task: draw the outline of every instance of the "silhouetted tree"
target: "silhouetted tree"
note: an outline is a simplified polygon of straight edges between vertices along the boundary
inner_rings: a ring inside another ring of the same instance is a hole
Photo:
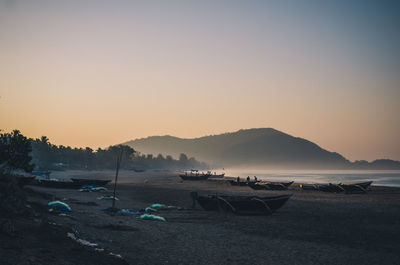
[[[30,163],[32,159],[30,155],[32,149],[30,140],[28,139],[17,130],[15,130],[10,133],[4,133],[0,134],[0,164],[2,168],[9,172],[10,172],[16,169],[22,169],[27,172],[31,172],[35,166]]]
[[[105,149],[99,148],[95,151],[90,148],[75,148],[53,145],[45,135],[40,138],[32,141],[32,155],[35,163],[39,169],[53,170],[68,169],[114,169],[116,163],[115,159],[122,150],[123,154],[121,166],[121,169],[132,169],[136,170],[153,169],[168,169],[173,170],[180,169],[199,168],[203,169],[208,168],[206,164],[198,162],[193,158],[189,159],[185,154],[181,154],[179,160],[175,160],[172,156],[168,155],[165,157],[160,153],[156,158],[151,154],[145,155],[135,151],[132,147],[124,145],[109,146]]]
[[[188,160],[188,158],[186,154],[182,153],[181,152],[179,159],[180,162],[182,163],[186,163]]]

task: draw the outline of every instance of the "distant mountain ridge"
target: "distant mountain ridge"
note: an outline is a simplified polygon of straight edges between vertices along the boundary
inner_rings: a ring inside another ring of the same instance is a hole
[[[167,135],[165,136],[153,136],[134,140],[124,143],[145,154],[156,154],[170,155],[177,157],[182,153],[214,166],[230,167],[235,166],[250,166],[283,168],[337,169],[352,168],[375,169],[376,166],[380,169],[400,169],[400,162],[391,160],[378,160],[371,163],[364,161],[351,162],[338,153],[325,150],[314,143],[305,139],[292,136],[272,128],[258,128],[256,129],[243,129],[236,132],[213,135],[190,139],[185,139]]]

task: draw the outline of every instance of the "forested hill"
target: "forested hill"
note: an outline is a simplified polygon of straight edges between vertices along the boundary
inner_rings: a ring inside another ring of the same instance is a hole
[[[171,136],[152,136],[147,138],[137,139],[124,143],[143,153],[154,154],[169,154],[175,157],[182,153],[195,157],[200,160],[215,166],[248,166],[298,168],[330,168],[334,169],[351,168],[358,168],[360,163],[364,169],[369,168],[373,168],[376,163],[369,163],[365,161],[354,163],[349,161],[341,155],[337,153],[328,151],[320,147],[316,144],[305,139],[292,136],[271,128],[260,128],[258,129],[252,129],[240,130],[236,132],[214,135],[191,139],[184,139]],[[393,163],[378,163],[381,169],[391,169],[396,168],[400,169],[400,162],[389,160]]]
[[[170,154],[175,156],[183,152],[198,159],[206,162],[223,166],[284,166],[303,167],[316,166],[321,167],[332,166],[340,166],[349,162],[339,154],[327,151],[315,144],[302,138],[297,138],[271,128],[263,128],[261,129],[254,129],[242,130],[232,133],[208,136],[192,139],[185,139],[169,136],[156,136],[130,141],[124,144],[131,146],[143,153],[164,154]]]

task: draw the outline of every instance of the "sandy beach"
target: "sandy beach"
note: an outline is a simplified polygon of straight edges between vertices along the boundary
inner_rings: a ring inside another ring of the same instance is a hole
[[[46,205],[50,200],[59,199],[71,206],[73,212],[64,217],[43,211],[40,218],[51,224],[50,231],[56,229],[57,237],[61,239],[60,244],[66,254],[59,256],[59,252],[52,253],[52,246],[46,243],[45,232],[36,234],[36,237],[31,237],[29,231],[20,232],[17,239],[1,237],[1,264],[400,264],[400,188],[373,186],[367,194],[335,194],[316,191],[302,191],[295,182],[288,191],[255,191],[247,187],[233,187],[223,181],[202,181],[198,182],[182,181],[172,172],[151,172],[135,173],[123,170],[120,176],[121,184],[118,184],[116,208],[137,210],[155,203],[177,206],[176,210],[160,211],[155,213],[165,218],[167,222],[142,220],[137,215],[111,216],[101,210],[110,206],[112,201],[98,200],[99,196],[112,194],[109,192],[80,192],[76,190],[54,189],[30,186],[29,201],[31,205]],[[228,213],[203,211],[199,205],[192,209],[189,193],[194,190],[201,194],[271,195],[293,194],[292,198],[281,209],[269,216],[238,216]],[[66,179],[72,177],[113,178],[113,171],[94,172],[76,171],[65,171],[53,176]],[[66,236],[66,230],[73,231],[80,238],[98,244],[97,248],[105,249],[102,253],[97,253],[93,247],[83,247]],[[122,258],[110,257],[109,252],[120,254]],[[54,242],[53,249],[58,248],[58,243]],[[110,191],[113,185],[107,185]],[[36,240],[33,244],[30,240]]]

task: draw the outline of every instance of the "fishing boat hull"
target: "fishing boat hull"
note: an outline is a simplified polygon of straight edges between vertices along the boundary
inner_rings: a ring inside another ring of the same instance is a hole
[[[198,196],[197,200],[203,209],[207,211],[223,211],[230,212],[234,213],[238,215],[269,215],[271,214],[280,208],[289,200],[292,195],[286,195],[269,197],[247,196],[223,196],[212,195],[208,196]]]
[[[38,180],[35,182],[31,184],[37,186],[52,188],[69,189],[78,189],[82,187],[82,184],[80,183],[69,181],[58,181],[42,180]]]
[[[351,193],[366,193],[372,183],[372,181],[368,181],[368,182],[357,183],[353,184],[333,184],[331,183],[323,185],[313,184],[300,184],[300,188],[304,190],[317,190],[327,192],[338,193],[342,192]]]
[[[374,181],[369,181],[367,182],[357,183],[353,185],[358,185],[365,189],[371,188],[370,187],[373,182]]]
[[[340,187],[347,193],[366,193],[372,183],[372,181],[370,181],[368,182],[359,183],[353,184],[340,184]]]
[[[212,175],[208,174],[202,174],[200,175],[179,175],[179,177],[183,180],[197,181],[209,179],[208,178]]]
[[[248,182],[240,181],[239,182],[234,180],[229,180],[229,183],[233,186],[248,186]]]
[[[221,174],[218,174],[210,175],[210,178],[223,178],[225,175],[225,173]]]
[[[319,185],[315,184],[300,184],[299,187],[303,190],[319,190]]]
[[[253,189],[258,190],[287,190],[289,186],[294,182],[292,181],[290,182],[249,182],[248,185],[249,186]]]
[[[339,193],[344,191],[344,190],[341,186],[337,184],[333,184],[329,183],[328,185],[321,185],[319,186],[319,190],[324,191],[322,192],[326,192]]]

